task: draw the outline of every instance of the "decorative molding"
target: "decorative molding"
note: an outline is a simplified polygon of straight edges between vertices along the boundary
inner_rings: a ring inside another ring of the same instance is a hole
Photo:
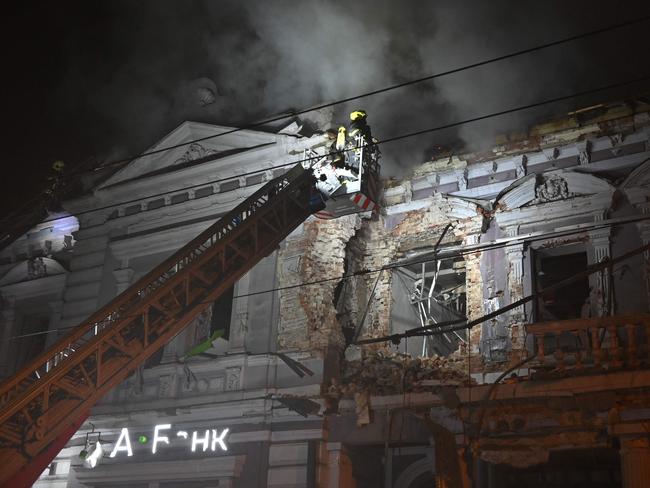
[[[191,143],[188,147],[184,154],[180,157],[174,161],[173,165],[185,163],[193,161],[204,158],[209,156],[218,154],[217,150],[206,148],[202,145],[198,143]]]
[[[644,163],[636,167],[627,177],[620,186],[621,190],[625,193],[630,203],[638,207],[648,201],[648,196],[650,193],[650,160],[646,160]]]
[[[623,134],[622,133],[618,133],[610,136],[608,136],[611,142],[611,151],[613,155],[617,156],[620,154],[621,150],[621,146],[625,138]]]
[[[529,204],[546,203],[584,195],[603,194],[612,195],[616,189],[605,180],[589,174],[563,170],[558,170],[537,175],[531,174],[519,179],[502,191],[495,201],[495,205],[503,210],[520,208]]]
[[[222,480],[229,482],[234,478],[240,477],[246,460],[246,455],[237,455],[235,456],[214,456],[206,458],[158,461],[154,462],[129,463],[115,461],[103,462],[94,469],[90,470],[79,466],[74,467],[77,480],[89,486],[94,486],[98,483],[107,483],[116,484],[136,482],[179,481],[219,480],[218,484],[222,487]]]
[[[36,297],[62,297],[63,292],[66,280],[66,273],[57,274],[57,275],[41,277],[43,278],[27,281],[23,281],[0,286],[3,296],[11,296],[18,300]]]
[[[457,181],[458,185],[458,191],[462,191],[467,190],[468,182],[468,174],[467,169],[466,167],[463,171],[456,176]]]
[[[159,377],[159,381],[158,396],[161,398],[171,398],[175,397],[177,388],[176,374],[172,374],[170,375],[162,375]]]
[[[435,472],[435,468],[433,460],[433,456],[429,455],[426,457],[414,462],[404,469],[404,470],[395,482],[393,486],[396,488],[408,488],[421,476],[428,473],[433,477]]]
[[[610,285],[610,281],[608,273],[594,273],[589,276],[589,281],[591,289],[591,312],[597,316],[607,316]],[[591,250],[588,254],[590,265],[601,263],[610,258],[610,244],[611,228],[604,228],[588,232]]]
[[[560,149],[557,147],[550,147],[552,148],[548,148],[542,149],[542,152],[548,161],[557,159],[559,157],[560,153]]]
[[[578,160],[581,166],[586,166],[590,164],[591,160],[591,145],[590,141],[586,140],[582,143],[577,145],[578,151],[579,149]]]
[[[232,367],[230,368],[226,368],[226,379],[225,390],[230,391],[239,390],[241,387],[241,379],[242,367]]]
[[[526,155],[522,155],[520,159],[519,160],[515,162],[515,167],[516,177],[519,178],[526,176],[527,172],[527,167],[528,159]]]
[[[510,296],[510,303],[514,302],[524,297],[524,269],[525,243],[523,243],[506,246],[505,252],[508,263],[508,272],[507,276],[508,288]],[[523,305],[521,305],[510,311],[510,325],[521,323],[525,322],[525,310]]]
[[[535,186],[535,199],[530,203],[532,204],[545,203],[554,201],[567,199],[573,196],[569,189],[566,179],[556,174],[547,175],[543,175],[537,182]]]
[[[51,276],[65,274],[68,272],[58,262],[53,259],[45,257],[34,257],[20,263],[11,268],[0,280],[0,287],[22,282],[36,280]]]
[[[449,206],[449,212],[447,215],[449,218],[460,219],[474,218],[480,215],[479,210],[480,205],[470,200],[450,195],[444,195],[443,198]],[[439,202],[433,201],[432,204],[439,207]],[[490,206],[488,201],[483,202],[486,206]]]

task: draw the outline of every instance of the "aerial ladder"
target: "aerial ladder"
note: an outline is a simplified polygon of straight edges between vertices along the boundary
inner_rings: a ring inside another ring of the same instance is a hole
[[[125,380],[152,355],[166,344],[257,263],[276,249],[287,236],[312,214],[325,209],[327,196],[317,189],[314,164],[306,165],[299,163],[284,174],[266,183],[248,198],[94,314],[0,385],[0,486],[27,487],[34,482],[89,416],[91,408],[113,388]],[[376,187],[378,179],[378,152],[361,154],[365,172],[359,174],[359,184],[346,194],[344,185],[337,195],[353,202],[358,194],[357,187],[366,188],[370,177]],[[367,205],[356,208],[357,212],[367,209]],[[327,157],[321,159],[321,166],[327,164]]]

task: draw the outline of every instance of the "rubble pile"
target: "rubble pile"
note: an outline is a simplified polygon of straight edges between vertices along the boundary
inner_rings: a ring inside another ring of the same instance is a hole
[[[363,392],[380,395],[385,394],[394,394],[406,392],[420,392],[429,391],[439,385],[450,385],[464,384],[467,380],[467,365],[463,359],[437,357],[419,358],[414,358],[408,355],[396,353],[378,352],[368,354],[363,359],[346,362],[341,380],[331,386],[343,396]]]

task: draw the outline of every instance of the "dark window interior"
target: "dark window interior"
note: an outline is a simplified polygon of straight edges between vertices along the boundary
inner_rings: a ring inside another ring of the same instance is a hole
[[[595,448],[593,449],[583,449],[550,451],[550,457],[547,463],[526,468],[515,468],[504,464],[496,465],[489,465],[489,478],[494,481],[494,486],[506,488],[547,488],[552,487],[583,488],[617,488],[621,486],[620,471],[621,473],[620,455],[615,448]]]
[[[232,310],[234,290],[234,286],[232,286],[224,292],[213,304],[211,324],[210,329],[210,334],[212,334],[219,329],[223,331],[221,337],[225,339],[229,339],[230,324],[232,315]]]
[[[542,321],[563,320],[567,319],[580,318],[583,306],[589,297],[589,288],[588,277],[581,279],[553,292],[537,298],[536,303],[536,321]],[[559,255],[551,255],[543,250],[535,252],[535,283],[537,291],[584,271],[587,267],[587,257],[586,252],[582,252]]]

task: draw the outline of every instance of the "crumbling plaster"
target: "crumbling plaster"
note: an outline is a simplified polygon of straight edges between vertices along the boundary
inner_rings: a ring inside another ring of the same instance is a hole
[[[334,292],[340,278],[344,273],[344,260],[346,256],[346,244],[361,224],[361,219],[357,214],[332,220],[322,220],[312,217],[288,237],[279,253],[278,270],[280,293],[280,317],[277,342],[279,350],[318,350],[323,351],[330,345],[342,349],[344,342],[334,303]],[[303,284],[319,281],[323,282],[306,285]]]

